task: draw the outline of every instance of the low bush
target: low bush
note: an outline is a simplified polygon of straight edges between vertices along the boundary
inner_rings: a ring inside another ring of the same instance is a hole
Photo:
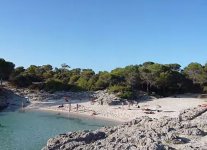
[[[50,79],[46,81],[45,84],[44,89],[47,91],[51,92],[60,91],[69,90],[70,86],[69,85],[64,83],[60,80],[56,79]]]

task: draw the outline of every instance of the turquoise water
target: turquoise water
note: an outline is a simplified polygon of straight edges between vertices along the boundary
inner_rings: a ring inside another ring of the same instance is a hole
[[[23,113],[16,111],[14,112],[0,112],[0,150],[40,150],[46,143],[48,139],[62,133],[73,131],[91,129],[96,129],[106,125],[110,126],[116,124],[111,122],[101,120],[97,120],[86,118],[63,117],[57,114],[53,114],[45,112],[27,112]]]

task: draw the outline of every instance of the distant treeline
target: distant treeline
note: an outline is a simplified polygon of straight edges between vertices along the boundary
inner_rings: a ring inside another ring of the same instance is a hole
[[[26,87],[34,89],[45,90],[50,92],[61,91],[65,90],[66,91],[93,91],[107,89],[111,92],[117,93],[120,97],[129,99],[136,98],[136,96],[139,91],[143,91],[149,94],[153,94],[165,96],[176,94],[189,92],[194,93],[203,93],[207,92],[207,64],[204,66],[198,63],[191,63],[186,67],[182,70],[180,64],[160,64],[152,62],[146,62],[140,65],[133,65],[127,66],[123,68],[117,68],[111,71],[112,72],[102,71],[96,73],[91,69],[79,69],[81,68],[72,69],[66,64],[62,64],[60,68],[54,68],[50,65],[37,66],[33,65],[25,69],[24,67],[17,67],[11,62],[5,61],[4,59],[0,59],[0,76],[3,80],[7,80],[17,87]]]

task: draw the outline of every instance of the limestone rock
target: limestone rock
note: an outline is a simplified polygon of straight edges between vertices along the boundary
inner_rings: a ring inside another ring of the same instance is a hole
[[[56,137],[49,140],[43,150],[103,150],[107,149],[114,150],[120,149],[127,150],[173,150],[178,149],[191,150],[198,149],[198,150],[207,148],[206,131],[204,131],[204,128],[199,128],[207,125],[207,123],[202,119],[207,119],[207,108],[198,108],[189,109],[181,112],[180,116],[183,120],[176,118],[164,117],[160,119],[156,119],[148,117],[141,117],[133,120],[127,123],[112,127],[106,127],[93,131],[82,131],[76,132],[60,135]]]

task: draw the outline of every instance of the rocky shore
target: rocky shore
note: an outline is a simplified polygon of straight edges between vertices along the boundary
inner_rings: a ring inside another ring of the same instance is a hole
[[[49,93],[45,91],[33,90],[25,88],[15,88],[7,84],[6,84],[5,88],[11,91],[15,94],[22,97],[27,98],[30,102],[37,101],[44,101],[60,99],[67,97],[71,100],[95,100],[97,103],[105,105],[112,105],[121,104],[122,101],[126,101],[126,100],[119,98],[114,94],[110,94],[106,91],[108,90],[103,90],[92,92],[87,92],[89,91],[83,92],[70,92],[62,91],[53,93]]]
[[[120,125],[112,127],[106,127],[93,131],[84,131],[72,132],[64,134],[58,135],[57,137],[49,139],[46,146],[41,150],[103,150],[107,149],[114,150],[120,149],[135,150],[175,150],[179,149],[186,150],[203,150],[207,149],[207,107],[195,107],[197,108],[188,109],[181,112],[178,118],[165,117],[158,119],[154,119],[146,116],[135,119],[127,123]]]
[[[106,90],[93,91],[77,92],[60,91],[53,93],[49,93],[45,91],[33,90],[26,88],[16,88],[7,84],[6,83],[5,88],[8,90],[12,91],[14,94],[27,99],[31,102],[37,101],[35,102],[46,102],[50,100],[59,100],[64,98],[67,97],[71,100],[93,100],[97,103],[103,105],[121,105],[124,101],[126,105],[127,100],[119,98],[116,94],[110,93]],[[137,100],[142,101],[156,99],[155,97],[146,95],[146,93],[139,93]]]
[[[6,108],[8,110],[13,110],[11,111],[22,108],[22,104],[25,107],[29,105],[30,103],[27,98],[26,98],[23,96],[17,94],[12,91],[11,90],[4,87],[5,88],[1,88],[0,93],[0,110],[2,110]]]
[[[5,90],[4,89],[0,89],[0,110],[1,110],[7,107],[8,105],[8,100],[7,102],[8,96]]]
[[[196,149],[201,150],[207,147],[207,107],[197,107],[195,108],[188,109],[181,111],[179,117],[164,117],[155,119],[155,115],[160,115],[161,112],[153,115],[143,116],[126,123],[113,127],[105,127],[95,131],[81,131],[62,134],[54,138],[49,139],[43,150],[80,150],[78,149],[87,150],[100,149],[104,150],[107,149],[114,150],[118,149],[141,150],[171,150],[175,149],[192,150]],[[22,98],[27,99],[31,102],[37,102],[41,104],[48,105],[47,101],[51,100],[56,101],[62,100],[64,103],[64,97],[69,97],[70,100],[76,101],[89,110],[96,110],[98,115],[103,116],[107,111],[107,117],[116,116],[114,117],[127,116],[131,120],[130,118],[137,118],[133,115],[143,113],[142,109],[134,108],[129,109],[121,108],[120,102],[126,101],[106,91],[88,92],[57,92],[52,94],[46,92],[27,89],[15,89],[15,88],[6,86],[5,88],[8,93],[6,95],[11,97],[3,97],[1,102],[3,107],[9,103],[5,100],[11,99],[13,101],[18,99],[21,103]],[[168,98],[163,100],[161,99],[156,100],[154,104],[152,100],[145,104],[139,104],[144,107],[150,107],[149,104],[155,107],[158,101],[168,104],[162,106],[163,114],[170,113],[167,111],[172,111],[176,100],[176,104],[179,103],[176,107],[185,106],[183,102],[185,99],[179,98]],[[85,104],[83,100],[87,101],[90,99],[95,100],[97,104],[92,106],[89,102]],[[191,99],[193,100],[186,99],[188,104],[192,101],[198,100],[193,107],[197,105],[203,101],[196,99]],[[47,106],[51,109],[58,109],[59,104],[54,103],[54,108],[51,106]],[[141,100],[147,98],[143,96],[139,99]],[[99,105],[101,103],[105,106]],[[107,106],[108,105],[115,105],[113,106]],[[117,107],[116,104],[120,104]],[[170,109],[167,109],[169,105]]]

